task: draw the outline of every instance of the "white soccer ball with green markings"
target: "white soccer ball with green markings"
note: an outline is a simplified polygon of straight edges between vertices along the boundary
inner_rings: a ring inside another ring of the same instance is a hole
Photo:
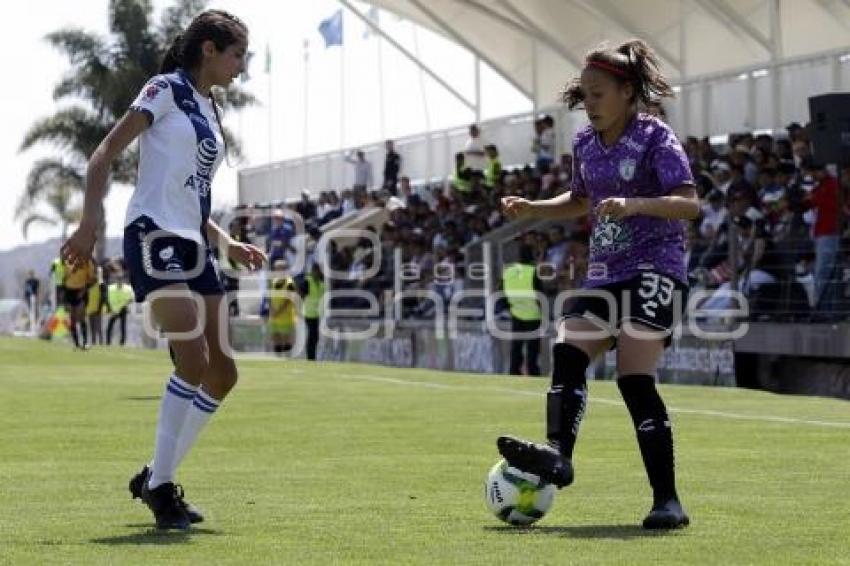
[[[518,526],[529,525],[541,519],[552,505],[556,491],[554,484],[542,482],[538,476],[526,473],[510,466],[503,458],[493,466],[489,472],[485,482],[485,500],[488,507],[493,514],[504,522]]]

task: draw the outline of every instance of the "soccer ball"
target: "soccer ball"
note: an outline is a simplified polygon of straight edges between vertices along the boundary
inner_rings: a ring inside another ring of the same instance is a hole
[[[538,476],[526,473],[510,466],[503,458],[491,468],[486,479],[484,492],[486,505],[494,515],[505,522],[516,526],[529,525],[542,518],[552,505],[556,489],[554,485],[540,480]]]

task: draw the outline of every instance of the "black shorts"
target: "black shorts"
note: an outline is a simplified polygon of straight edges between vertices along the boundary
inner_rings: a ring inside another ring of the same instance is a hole
[[[125,228],[123,244],[124,256],[136,301],[143,302],[148,294],[166,286],[184,282],[192,291],[202,295],[220,295],[225,293],[219,278],[211,250],[204,245],[162,230],[148,217],[142,215]]]
[[[688,286],[676,279],[659,273],[646,271],[631,279],[581,291],[588,292],[605,293],[609,298],[598,296],[578,296],[568,308],[562,320],[570,318],[585,318],[610,331],[615,340],[620,328],[625,321],[631,321],[666,333],[665,346],[669,346],[672,338],[672,331],[680,321],[687,301]],[[612,305],[617,311],[611,312]]]
[[[63,287],[64,303],[69,308],[75,308],[85,303],[87,298],[87,289],[75,289]]]

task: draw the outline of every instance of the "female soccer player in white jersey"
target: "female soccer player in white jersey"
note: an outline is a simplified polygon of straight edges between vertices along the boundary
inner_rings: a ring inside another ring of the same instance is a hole
[[[209,218],[212,178],[226,152],[218,111],[210,91],[213,86],[226,87],[244,70],[249,30],[239,19],[223,11],[211,10],[198,15],[165,55],[160,74],[149,80],[129,109],[95,151],[88,164],[84,212],[79,227],[62,248],[63,257],[74,263],[89,259],[95,240],[100,206],[104,198],[111,163],[135,138],[140,137],[140,157],[137,187],[129,203],[125,221],[124,252],[137,302],[149,297],[155,322],[167,333],[188,333],[202,327],[200,337],[168,340],[176,362],[161,401],[153,461],[129,482],[134,497],[141,497],[153,512],[157,527],[183,529],[204,519],[198,510],[184,501],[182,490],[174,481],[176,468],[197,439],[200,431],[236,382],[237,372],[233,359],[224,353],[219,339],[221,327],[228,321],[219,317],[224,292],[217,277],[209,242],[216,241],[232,260],[257,269],[266,258],[258,248],[235,241]],[[204,306],[199,310],[196,297]]]
[[[614,49],[597,49],[588,55],[580,78],[569,84],[563,99],[571,110],[583,102],[590,124],[576,135],[573,152],[574,174],[570,192],[545,201],[532,202],[516,197],[506,197],[502,204],[508,216],[523,218],[574,218],[590,213],[593,227],[590,242],[590,260],[584,288],[600,292],[598,297],[579,297],[561,322],[553,349],[552,385],[547,395],[547,444],[538,444],[507,436],[498,438],[499,452],[514,466],[563,487],[573,482],[572,452],[587,399],[585,373],[591,360],[613,346],[617,351],[617,383],[632,418],[653,495],[653,506],[643,523],[644,528],[677,528],[690,523],[676,492],[671,424],[664,404],[655,387],[655,370],[683,305],[686,288],[683,221],[696,217],[700,210],[687,158],[674,134],[661,120],[638,111],[641,105],[648,105],[654,96],[672,96],[672,90],[658,70],[656,57],[643,41],[632,40]]]

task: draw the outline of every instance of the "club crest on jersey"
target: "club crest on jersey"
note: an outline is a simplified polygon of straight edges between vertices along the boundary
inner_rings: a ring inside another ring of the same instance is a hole
[[[154,99],[158,95],[161,90],[168,88],[168,83],[162,80],[154,79],[149,82],[145,87],[143,96],[145,100],[150,101]]]
[[[156,85],[150,84],[152,85],[147,86],[145,90],[144,97],[147,100],[153,100],[158,94],[160,89]]]
[[[627,158],[620,161],[619,166],[619,173],[621,178],[626,181],[631,181],[634,176],[636,168],[636,160],[629,158]]]

